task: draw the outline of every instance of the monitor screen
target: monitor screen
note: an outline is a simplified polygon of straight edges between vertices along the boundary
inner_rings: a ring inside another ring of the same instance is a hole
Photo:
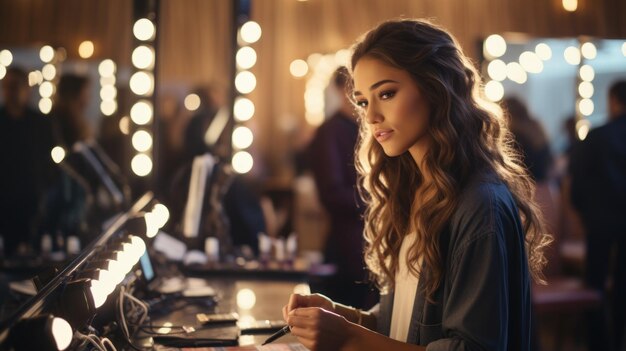
[[[148,252],[146,251],[142,256],[140,259],[141,271],[142,269],[143,276],[146,282],[150,282],[154,279],[155,275],[154,271]]]

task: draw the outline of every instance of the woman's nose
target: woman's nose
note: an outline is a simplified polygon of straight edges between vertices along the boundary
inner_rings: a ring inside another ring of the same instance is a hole
[[[375,105],[371,104],[373,105],[368,106],[368,108],[365,115],[365,121],[369,124],[374,124],[378,123],[382,121],[382,115],[378,110]]]

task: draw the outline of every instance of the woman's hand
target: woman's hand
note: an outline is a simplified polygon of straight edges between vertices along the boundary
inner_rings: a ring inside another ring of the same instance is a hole
[[[323,295],[319,294],[304,295],[298,294],[292,294],[289,300],[287,305],[283,307],[282,311],[284,320],[287,321],[289,312],[297,308],[308,307],[318,307],[331,312],[336,312],[334,303],[327,297]]]
[[[322,350],[323,351],[329,351],[340,350],[346,343],[350,337],[350,324],[344,317],[320,307],[304,307],[294,309],[289,312],[286,320],[291,329],[291,333],[307,348],[312,351]],[[316,302],[322,300],[315,300]]]

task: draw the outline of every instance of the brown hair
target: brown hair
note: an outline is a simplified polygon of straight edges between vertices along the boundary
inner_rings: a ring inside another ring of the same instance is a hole
[[[479,172],[494,172],[508,187],[518,205],[526,236],[526,246],[531,274],[537,281],[542,281],[541,271],[546,262],[542,250],[551,240],[545,233],[533,197],[534,183],[524,169],[518,155],[512,147],[512,140],[499,107],[484,100],[480,95],[480,77],[453,37],[444,30],[424,20],[399,19],[385,22],[367,33],[354,47],[351,62],[352,70],[361,58],[370,57],[410,73],[430,104],[429,133],[433,141],[422,162],[432,174],[432,182],[424,186],[422,173],[408,151],[397,157],[387,157],[362,122],[355,162],[359,175],[359,189],[367,207],[365,214],[365,236],[366,240],[365,259],[379,286],[384,289],[393,286],[400,248],[403,238],[411,229],[417,231],[417,240],[409,252],[408,262],[411,271],[425,281],[426,294],[430,297],[438,287],[443,275],[443,267],[438,238],[456,207],[461,190],[472,174]],[[411,208],[416,195],[424,197],[423,205],[418,208]],[[421,255],[428,274],[421,274],[418,259]]]

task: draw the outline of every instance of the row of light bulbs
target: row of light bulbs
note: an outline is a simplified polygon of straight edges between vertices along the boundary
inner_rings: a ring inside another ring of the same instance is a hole
[[[0,51],[0,79],[3,79],[6,74],[6,67],[7,67],[11,64],[13,60],[13,56],[11,52],[5,49]]]
[[[293,76],[297,78],[305,76],[310,71],[311,73],[307,80],[304,96],[305,108],[305,118],[308,123],[313,126],[318,126],[323,123],[325,116],[325,106],[324,91],[332,75],[339,66],[348,66],[350,54],[349,49],[341,49],[334,53],[323,55],[319,53],[314,53],[308,56],[306,61],[300,59],[292,61],[290,67],[290,71]]]
[[[70,346],[74,337],[74,329],[79,330],[85,318],[91,319],[132,269],[146,252],[146,244],[140,235],[148,239],[154,238],[158,232],[169,220],[169,211],[166,206],[158,203],[148,212],[144,212],[128,219],[125,225],[125,232],[120,233],[119,237],[109,239],[106,245],[100,246],[92,255],[88,264],[82,267],[82,270],[65,282],[65,286],[62,293],[58,296],[56,316],[49,314],[42,314],[34,317],[22,319],[12,326],[7,337],[0,347],[18,351],[35,350],[46,350],[63,351]]]
[[[106,267],[103,267],[98,270],[99,276],[91,280],[90,291],[93,298],[95,307],[98,308],[103,305],[109,295],[114,291],[118,284],[122,282],[126,275],[131,271],[133,266],[137,263],[146,250],[145,242],[139,236],[130,235],[125,242],[121,243],[120,250],[112,252],[110,258],[107,262]]]
[[[151,100],[154,90],[154,69],[156,60],[154,48],[152,44],[156,35],[156,26],[149,18],[140,18],[133,24],[133,35],[140,44],[133,49],[131,61],[136,71],[131,75],[129,83],[130,90],[140,98],[130,107],[130,119],[134,124],[134,128],[130,128],[127,117],[120,119],[120,130],[127,133],[134,130],[131,141],[136,152],[131,161],[131,169],[137,175],[143,177],[148,175],[152,172],[153,164],[151,154],[153,143],[153,137],[149,127],[153,120],[154,108]]]
[[[29,86],[39,85],[38,91],[41,98],[38,104],[39,110],[44,114],[49,114],[52,108],[52,100],[53,96],[56,92],[56,87],[55,83],[57,76],[57,63],[65,59],[65,53],[63,49],[56,50],[49,45],[45,45],[40,49],[39,54],[40,59],[44,65],[41,70],[42,71],[36,70],[29,73]]]
[[[257,83],[256,76],[250,71],[257,62],[257,53],[250,45],[258,42],[262,35],[262,31],[261,27],[257,22],[251,21],[247,21],[238,30],[238,47],[235,57],[237,72],[234,83],[236,89],[239,94],[235,99],[233,109],[235,124],[232,136],[232,145],[235,151],[232,158],[231,163],[234,170],[238,173],[242,174],[247,173],[252,169],[254,162],[252,155],[246,150],[252,145],[254,138],[253,132],[243,124],[254,116],[255,110],[254,103],[246,96],[255,90]]]
[[[504,88],[500,82],[507,78],[519,84],[526,83],[526,73],[540,73],[543,68],[542,62],[551,59],[553,50],[545,43],[538,43],[534,52],[528,51],[521,54],[518,62],[505,63],[498,58],[505,54],[507,47],[506,41],[500,36],[495,34],[488,37],[484,42],[483,53],[489,61],[487,65],[487,74],[491,80],[485,84],[485,96],[492,101],[500,101],[504,95]],[[576,110],[577,114],[576,131],[580,140],[584,140],[589,132],[591,125],[587,117],[594,113],[594,104],[592,98],[594,94],[594,88],[593,81],[595,77],[595,72],[592,66],[584,61],[591,61],[597,57],[597,49],[594,43],[587,41],[578,46],[569,46],[564,50],[563,55],[566,62],[571,65],[578,66],[577,85],[577,95]],[[626,58],[626,41],[621,46],[622,53]]]
[[[132,144],[137,153],[131,161],[131,169],[136,175],[145,176],[151,173],[153,165],[149,153],[153,144],[153,138],[148,128],[153,119],[154,109],[150,99],[154,90],[154,76],[155,52],[151,42],[155,39],[156,28],[153,22],[143,17],[134,23],[133,34],[137,40],[144,42],[133,50],[131,60],[133,65],[137,70],[130,78],[129,85],[132,92],[141,98],[131,106],[130,118],[125,116],[120,121],[120,130],[125,134],[130,134],[130,120],[136,125],[135,131],[131,138]],[[256,87],[256,77],[248,69],[252,68],[256,62],[257,56],[255,50],[246,45],[240,48],[236,56],[237,66],[240,70],[235,79],[235,86],[241,95],[234,103],[234,118],[239,123],[250,120],[256,111],[252,101],[244,96],[252,92]],[[61,48],[57,50],[47,45],[41,48],[39,55],[44,65],[41,71],[37,70],[29,73],[29,82],[31,86],[38,85],[40,95],[39,108],[43,114],[50,113],[52,106],[52,98],[56,89],[53,81],[57,76],[57,70],[54,63],[65,59],[65,51]],[[100,109],[105,116],[109,116],[117,112],[116,65],[112,60],[108,59],[101,62],[99,66],[100,82],[101,86],[100,93],[101,100]],[[247,173],[252,167],[253,161],[251,155],[245,151],[253,142],[253,132],[248,128],[240,124],[233,132],[233,145],[238,151],[233,158],[234,169],[240,173]],[[241,42],[248,44],[256,43],[261,36],[261,28],[256,22],[248,21],[240,28],[239,35]],[[11,64],[14,55],[8,50],[1,50],[0,55],[0,80],[6,73],[6,66]],[[94,44],[90,41],[84,41],[79,46],[78,52],[83,59],[93,56]],[[50,152],[54,161],[59,163],[64,159],[66,152],[62,147],[56,147]],[[187,98],[185,104],[190,110],[197,109],[199,105],[199,97],[195,95]]]
[[[136,264],[146,251],[146,244],[139,234],[134,232],[137,228],[130,228],[130,233],[123,241],[119,243],[111,250],[102,254],[106,264],[98,266],[97,275],[90,280],[90,291],[93,298],[95,307],[98,308],[103,305],[107,298],[123,280]],[[169,210],[163,204],[157,203],[151,210],[129,220],[142,222],[141,228],[142,234],[146,239],[150,239],[154,238],[169,219]]]
[[[541,73],[543,69],[543,61],[551,60],[553,52],[550,46],[544,43],[537,44],[534,51],[525,51],[519,57],[518,62],[506,63],[499,58],[506,53],[507,43],[502,36],[495,34],[488,37],[485,41],[483,47],[484,56],[489,60],[487,66],[487,74],[490,79],[485,86],[485,96],[492,101],[500,101],[504,95],[504,87],[500,82],[508,79],[519,84],[524,84],[527,80],[528,73],[534,74]],[[582,115],[587,116],[593,114],[593,103],[590,99],[593,94],[593,87],[592,83],[594,72],[590,65],[586,64],[579,68],[579,75],[581,79],[578,89],[580,96],[578,108]],[[567,47],[563,53],[565,61],[572,65],[579,66],[583,60],[594,60],[597,56],[597,47],[591,42],[584,42],[580,47],[572,46]],[[626,41],[622,46],[622,52],[626,57]]]
[[[106,116],[112,116],[117,110],[117,90],[115,85],[116,81],[116,75],[117,68],[115,63],[110,59],[105,59],[98,65],[98,70],[100,77],[99,81],[101,86],[100,93],[101,102],[100,107],[101,112]]]
[[[29,86],[39,86],[38,91],[41,98],[38,104],[39,109],[42,113],[46,114],[50,113],[52,106],[52,98],[56,91],[55,81],[58,76],[57,68],[57,64],[65,59],[67,54],[64,48],[59,48],[55,49],[49,45],[45,45],[39,51],[39,57],[43,64],[42,70],[35,70],[29,73],[28,78]],[[103,100],[101,107],[102,113],[107,116],[113,114],[118,107],[115,100],[116,92],[114,86],[115,78],[112,74],[107,83],[102,78],[101,81],[103,88],[100,93]],[[0,79],[3,78],[6,72],[6,66],[10,65],[13,59],[12,53],[8,50],[2,50],[0,53]],[[78,53],[83,58],[88,58],[93,54],[94,48],[92,41],[84,41],[79,46]],[[111,60],[106,60],[101,65],[105,64]],[[110,87],[104,88],[106,84],[110,84]],[[114,63],[110,62],[115,70]]]

